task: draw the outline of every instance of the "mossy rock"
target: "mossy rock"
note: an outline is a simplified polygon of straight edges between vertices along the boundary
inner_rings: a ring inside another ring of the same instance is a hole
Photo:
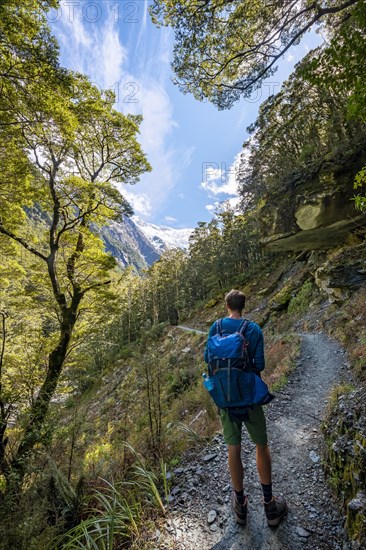
[[[271,287],[267,287],[257,292],[257,296],[263,296],[270,293],[271,291]]]
[[[219,300],[218,298],[213,298],[206,303],[204,307],[207,309],[209,309],[213,307],[218,304]]]
[[[293,296],[293,290],[290,286],[285,286],[269,300],[269,305],[272,310],[282,310],[286,309]]]
[[[325,456],[326,471],[342,503],[346,518],[346,527],[349,537],[358,543],[360,548],[366,547],[366,496],[364,490],[366,483],[366,388],[362,387],[345,395],[339,396],[326,421],[323,429],[326,441]]]

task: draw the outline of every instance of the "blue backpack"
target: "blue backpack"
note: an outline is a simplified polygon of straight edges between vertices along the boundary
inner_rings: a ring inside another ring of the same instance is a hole
[[[209,378],[205,377],[204,384],[215,403],[220,409],[227,410],[231,420],[240,421],[247,419],[250,408],[256,405],[268,404],[274,397],[269,391],[267,386],[255,369],[247,351],[248,343],[243,335],[250,321],[244,319],[237,332],[224,335],[222,328],[222,320],[216,321],[216,333],[208,339],[207,343]]]

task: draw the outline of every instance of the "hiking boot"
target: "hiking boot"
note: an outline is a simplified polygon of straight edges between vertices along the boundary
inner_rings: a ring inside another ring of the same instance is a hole
[[[268,525],[272,527],[278,526],[280,522],[287,513],[287,504],[285,498],[282,496],[273,496],[271,501],[268,503],[264,503],[264,507]]]
[[[231,502],[232,506],[236,519],[237,523],[244,526],[246,525],[247,510],[248,500],[246,495],[244,498],[244,503],[242,504],[239,503],[236,495],[233,491]]]

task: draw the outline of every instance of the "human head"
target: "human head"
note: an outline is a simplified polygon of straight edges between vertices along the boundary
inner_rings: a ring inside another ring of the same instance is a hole
[[[225,301],[227,308],[228,308],[232,311],[237,311],[241,314],[242,310],[244,309],[245,303],[245,296],[242,292],[233,289],[227,293],[225,297]]]

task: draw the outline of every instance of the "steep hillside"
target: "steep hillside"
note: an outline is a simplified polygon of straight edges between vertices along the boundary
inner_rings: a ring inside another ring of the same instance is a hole
[[[269,194],[263,202],[260,219],[263,241],[269,249],[280,251],[325,250],[335,248],[346,242],[351,245],[362,244],[366,233],[366,214],[356,211],[354,207],[354,178],[366,161],[364,138],[348,149],[327,156],[312,163],[285,179],[277,192]]]
[[[72,427],[74,415],[82,417],[84,437],[76,441],[73,453],[75,473],[78,469],[104,477],[119,476],[131,461],[131,456],[122,445],[126,440],[145,457],[152,468],[157,456],[163,457],[169,470],[187,467],[185,453],[188,449],[201,449],[220,428],[215,408],[202,386],[201,373],[205,370],[203,352],[206,336],[162,324],[147,331],[140,341],[125,347],[123,354],[104,370],[102,375],[86,393],[72,397],[70,412],[64,421]],[[335,375],[329,380],[329,387],[322,398],[323,405],[331,398],[330,387],[343,383],[333,394],[341,396],[356,384],[363,384],[364,376],[366,331],[364,279],[348,280],[330,279],[326,288],[318,284],[320,271],[336,269],[337,264],[345,267],[347,259],[365,262],[365,245],[326,252],[274,257],[269,258],[263,273],[252,277],[242,289],[248,297],[247,316],[261,324],[265,333],[267,363],[265,377],[275,393],[284,389],[288,380],[299,376],[299,332],[328,333],[340,339],[348,352],[353,375],[343,372],[342,379]],[[355,512],[346,506],[362,491],[364,468],[358,453],[349,455],[346,472],[342,470],[334,443],[338,438],[337,418],[343,417],[344,409],[338,407],[333,414],[332,424],[326,424],[326,441],[333,444],[327,471],[332,480],[335,466],[343,497],[342,504],[351,536],[360,542],[365,537],[359,526],[362,516],[362,506]],[[215,318],[226,315],[223,305],[224,290],[213,299],[199,306],[183,320],[184,325],[206,332]],[[137,536],[137,548],[150,548],[143,537],[150,541],[151,531]],[[326,366],[314,346],[314,368],[322,370]],[[306,378],[307,388],[302,397],[306,403],[312,394],[312,376]],[[316,453],[328,453],[321,436],[317,442]],[[341,480],[355,471],[346,494]],[[308,521],[292,525],[306,528],[308,533],[313,531]],[[353,402],[351,393],[348,403],[351,412],[360,400]],[[290,393],[284,399],[292,410]],[[344,425],[341,423],[339,437],[344,437]],[[68,440],[66,436],[64,451],[67,455]],[[346,453],[348,448],[341,444],[342,453]],[[355,423],[361,414],[355,412]],[[342,529],[337,536],[342,538]],[[341,529],[338,518],[337,529]]]
[[[104,227],[101,231],[101,235],[105,244],[106,251],[111,253],[119,262],[124,267],[129,266],[133,266],[139,271],[147,268],[160,258],[160,253],[150,240],[139,229],[130,217],[124,217],[122,222],[112,222],[108,227]]]
[[[188,249],[189,236],[194,229],[176,229],[166,226],[159,226],[145,222],[136,216],[128,217],[124,216],[122,222],[111,222],[109,226],[105,227],[101,230],[101,235],[105,244],[106,251],[111,253],[119,262],[124,267],[129,266],[133,266],[139,271],[146,269],[159,259],[165,251],[176,248],[183,249]]]

